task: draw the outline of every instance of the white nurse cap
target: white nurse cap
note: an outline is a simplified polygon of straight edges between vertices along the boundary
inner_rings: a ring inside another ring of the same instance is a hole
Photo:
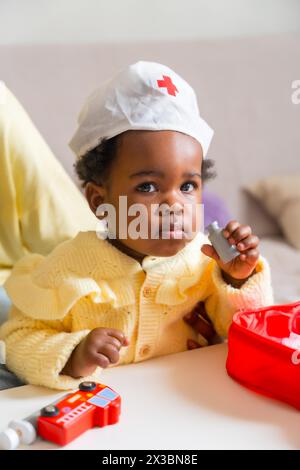
[[[158,63],[145,61],[139,61],[120,70],[110,79],[106,81],[88,97],[78,117],[78,127],[69,144],[74,153],[79,157],[100,144],[103,138],[110,138],[128,130],[172,130],[182,132],[193,137],[200,142],[205,158],[214,132],[200,116],[195,92],[187,82],[167,66]]]

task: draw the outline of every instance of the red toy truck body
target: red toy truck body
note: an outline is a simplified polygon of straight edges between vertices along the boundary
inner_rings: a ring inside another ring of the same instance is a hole
[[[103,427],[107,425],[117,423],[119,419],[121,408],[121,397],[110,388],[105,385],[99,384],[92,382],[81,382],[79,390],[64,397],[54,405],[47,406],[41,410],[41,415],[37,420],[37,433],[43,438],[60,445],[65,445],[84,432],[89,429],[96,426]]]

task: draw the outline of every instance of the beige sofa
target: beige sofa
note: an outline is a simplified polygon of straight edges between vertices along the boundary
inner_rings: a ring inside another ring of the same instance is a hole
[[[215,159],[218,177],[209,184],[209,189],[223,197],[234,217],[243,223],[249,223],[261,238],[261,250],[271,263],[276,303],[300,300],[300,253],[286,243],[277,225],[242,189],[245,185],[267,175],[300,172],[300,105],[293,104],[291,98],[293,80],[299,79],[300,35],[278,35],[266,37],[229,40],[123,44],[24,46],[0,46],[1,79],[5,81],[23,104],[55,153],[72,177],[73,156],[67,145],[75,126],[75,120],[84,99],[98,84],[124,65],[143,59],[164,63],[177,71],[194,87],[198,96],[200,111],[215,131],[215,136],[208,156]]]

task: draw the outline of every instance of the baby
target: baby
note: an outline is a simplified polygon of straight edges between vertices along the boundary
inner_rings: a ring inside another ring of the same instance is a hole
[[[61,389],[76,388],[81,380],[98,380],[99,371],[107,366],[142,361],[156,356],[184,351],[199,346],[199,332],[210,340],[215,332],[222,337],[226,336],[234,313],[239,309],[263,307],[274,303],[269,265],[259,253],[259,241],[248,226],[231,220],[224,229],[224,236],[239,249],[240,255],[228,263],[222,262],[198,223],[203,183],[212,176],[213,161],[206,158],[213,131],[200,116],[196,96],[190,85],[171,69],[159,63],[140,61],[121,70],[90,96],[80,114],[78,128],[70,144],[77,157],[75,168],[82,182],[90,208],[102,221],[106,220],[106,230],[79,232],[75,238],[61,243],[47,256],[28,254],[16,263],[5,287],[12,302],[9,319],[0,329],[0,338],[6,342],[7,367],[26,382]],[[134,218],[136,205],[142,209],[138,224]],[[114,209],[115,218],[108,216],[110,208]],[[193,315],[195,311],[202,315],[203,321]],[[126,199],[127,210],[125,214],[122,197]],[[70,208],[76,218],[76,207]],[[145,227],[138,231],[138,225]]]

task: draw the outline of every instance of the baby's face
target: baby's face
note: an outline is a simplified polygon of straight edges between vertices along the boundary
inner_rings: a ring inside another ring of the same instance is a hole
[[[101,198],[97,201],[112,204],[116,210],[116,228],[117,240],[111,242],[122,248],[129,254],[138,258],[145,255],[160,256],[172,256],[180,250],[195,236],[196,232],[196,205],[201,203],[202,184],[201,175],[201,168],[203,155],[201,146],[197,140],[185,134],[174,131],[128,131],[122,135],[117,155],[110,170],[109,180],[105,186],[100,192]],[[140,204],[144,205],[143,217],[147,219],[147,237],[134,239],[130,230],[131,222],[138,219],[139,213],[128,215],[128,209],[134,204]],[[163,219],[168,210],[161,212],[155,209],[163,206],[170,209],[169,220],[170,224],[169,231],[165,229]],[[128,230],[125,239],[123,234],[120,240],[120,215],[125,220]],[[120,196],[126,196],[127,210],[126,214],[120,203]],[[187,230],[194,234],[188,238],[184,234]],[[93,191],[88,191],[87,196],[89,200],[93,196]],[[179,229],[183,227],[184,233]]]

